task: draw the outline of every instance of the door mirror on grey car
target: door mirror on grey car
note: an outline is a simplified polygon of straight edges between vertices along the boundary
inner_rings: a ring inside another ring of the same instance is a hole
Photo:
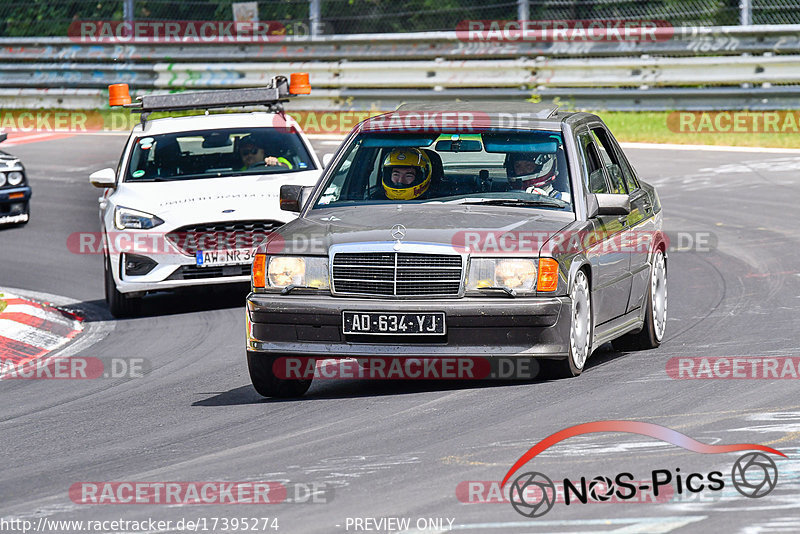
[[[597,202],[597,211],[596,215],[602,216],[605,215],[628,215],[631,210],[629,196],[626,194],[603,194],[599,193],[594,195]]]
[[[305,202],[309,197],[314,187],[312,186],[288,185],[281,185],[279,195],[281,210],[299,213],[301,210]]]

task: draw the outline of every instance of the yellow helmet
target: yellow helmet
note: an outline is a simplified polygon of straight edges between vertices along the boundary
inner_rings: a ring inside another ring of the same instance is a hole
[[[416,148],[400,148],[392,150],[383,160],[383,175],[382,184],[388,199],[393,200],[412,200],[418,198],[427,191],[431,183],[432,167],[430,159],[424,151]],[[409,167],[415,170],[415,178],[410,184],[398,184],[391,180],[392,171],[396,167]]]

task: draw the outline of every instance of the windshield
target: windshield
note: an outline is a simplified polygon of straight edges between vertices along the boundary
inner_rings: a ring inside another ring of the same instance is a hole
[[[404,133],[381,132],[359,134],[345,151],[332,173],[328,175],[323,191],[314,205],[315,209],[335,206],[398,203],[482,203],[506,206],[529,206],[568,211],[572,211],[569,175],[561,134],[557,131],[499,130],[478,134],[461,134],[457,132],[412,135]]]
[[[254,174],[286,173],[313,170],[315,166],[297,132],[277,130],[273,128],[234,129],[221,129],[174,133],[139,137],[135,141],[125,178],[125,182],[134,182],[195,179]]]

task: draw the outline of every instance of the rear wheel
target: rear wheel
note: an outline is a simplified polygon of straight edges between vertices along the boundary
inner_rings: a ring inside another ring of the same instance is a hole
[[[571,303],[570,346],[567,359],[547,361],[548,374],[554,378],[567,378],[580,375],[591,352],[591,344],[593,324],[593,313],[588,279],[583,271],[577,271],[570,293]]]
[[[654,256],[652,266],[648,293],[645,304],[646,308],[643,329],[639,332],[626,335],[613,341],[614,348],[621,351],[644,350],[656,348],[660,345],[664,335],[666,325],[667,295],[666,262],[662,251],[658,250]]]
[[[105,296],[107,304],[112,315],[119,318],[124,317],[136,316],[141,311],[141,298],[135,297],[130,297],[118,291],[111,270],[110,261],[107,257],[104,263],[105,279]]]
[[[268,355],[247,351],[247,359],[249,372],[253,386],[259,394],[265,397],[290,398],[302,396],[309,388],[314,378],[304,379],[287,379],[278,377],[273,367],[279,356]]]

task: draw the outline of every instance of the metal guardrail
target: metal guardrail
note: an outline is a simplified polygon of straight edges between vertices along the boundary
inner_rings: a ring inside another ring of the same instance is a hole
[[[228,88],[257,86],[268,82],[276,73],[301,71],[308,72],[315,88],[507,88],[524,86],[534,88],[599,87],[653,87],[756,84],[791,84],[800,82],[800,55],[786,56],[700,57],[686,58],[595,58],[590,61],[570,59],[523,58],[511,60],[419,61],[354,62],[348,61],[287,63],[259,62],[235,63],[156,63],[151,65],[96,63],[51,63],[27,65],[0,64],[0,87],[102,88],[113,83],[127,83],[138,89]]]
[[[406,34],[325,36],[312,39],[258,44],[122,44],[78,43],[66,38],[0,38],[0,105],[4,107],[105,107],[104,87],[112,83],[129,83],[135,91],[145,92],[191,88],[205,89],[261,86],[279,72],[309,71],[315,94],[302,100],[305,109],[390,109],[408,98],[444,99],[527,98],[536,93],[543,98],[558,98],[576,106],[612,109],[729,108],[772,109],[800,107],[799,89],[785,84],[800,84],[800,25],[658,29],[663,40],[648,43],[638,42],[466,42],[455,32]]]

